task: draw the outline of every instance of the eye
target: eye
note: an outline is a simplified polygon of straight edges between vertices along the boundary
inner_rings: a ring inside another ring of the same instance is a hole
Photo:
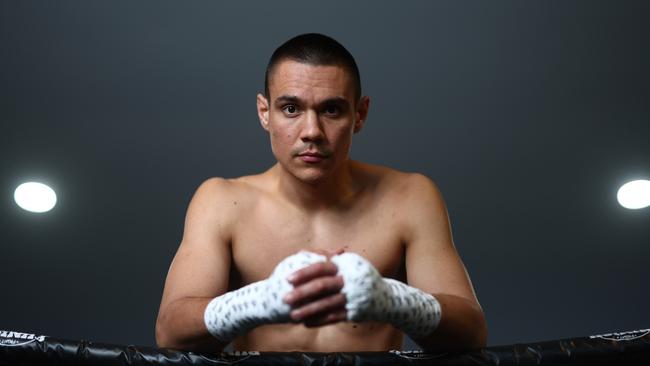
[[[288,115],[295,115],[298,111],[297,107],[294,105],[289,104],[289,105],[284,106],[282,109],[283,112]]]
[[[338,106],[334,105],[329,105],[324,108],[325,115],[326,114],[330,116],[338,116],[340,113],[340,109]]]

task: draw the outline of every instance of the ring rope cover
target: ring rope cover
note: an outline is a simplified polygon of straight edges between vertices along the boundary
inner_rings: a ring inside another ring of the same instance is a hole
[[[215,354],[205,354],[131,345],[125,346],[92,342],[83,340],[74,341],[20,332],[0,330],[0,365],[104,365],[108,366],[129,365],[273,365],[314,365],[330,366],[355,365],[359,366],[382,365],[590,365],[633,365],[650,364],[650,329],[533,343],[489,347],[467,352],[445,353],[428,353],[413,351],[316,353],[286,352],[239,352]]]

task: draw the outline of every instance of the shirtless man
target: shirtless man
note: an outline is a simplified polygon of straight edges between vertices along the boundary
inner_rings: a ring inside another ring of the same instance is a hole
[[[198,188],[188,208],[182,242],[169,269],[156,325],[156,339],[159,347],[217,353],[232,341],[235,350],[323,352],[400,350],[405,332],[425,350],[431,351],[485,347],[487,332],[486,322],[467,273],[453,244],[445,203],[433,182],[424,176],[354,161],[348,157],[353,135],[361,130],[368,114],[369,98],[361,95],[360,78],[354,59],[340,44],[327,36],[308,34],[292,38],[274,52],[267,69],[265,93],[257,95],[257,110],[262,127],[268,132],[277,164],[261,174],[232,179],[210,178]]]

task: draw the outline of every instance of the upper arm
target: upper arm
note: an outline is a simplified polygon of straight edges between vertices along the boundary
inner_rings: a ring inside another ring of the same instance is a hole
[[[408,177],[408,185],[407,196],[403,201],[407,219],[406,226],[406,260],[407,280],[410,285],[432,294],[445,294],[458,296],[478,304],[470,279],[453,242],[447,211],[441,194],[433,182],[423,175],[413,174]]]
[[[186,216],[182,241],[170,266],[166,280],[160,307],[161,311],[168,305],[177,299],[189,297],[214,297],[226,292],[228,287],[231,257],[230,248],[230,220],[229,206],[226,202],[230,196],[229,183],[223,179],[213,178],[206,181],[198,188],[189,205]]]

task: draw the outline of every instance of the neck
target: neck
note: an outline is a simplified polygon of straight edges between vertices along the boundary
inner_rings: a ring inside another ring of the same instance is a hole
[[[297,205],[306,210],[313,210],[345,206],[350,200],[356,190],[352,177],[352,161],[346,160],[339,168],[332,172],[330,176],[322,180],[314,182],[308,182],[300,180],[283,168],[280,164],[276,164],[272,169],[276,174],[277,189],[279,193],[289,201]]]

